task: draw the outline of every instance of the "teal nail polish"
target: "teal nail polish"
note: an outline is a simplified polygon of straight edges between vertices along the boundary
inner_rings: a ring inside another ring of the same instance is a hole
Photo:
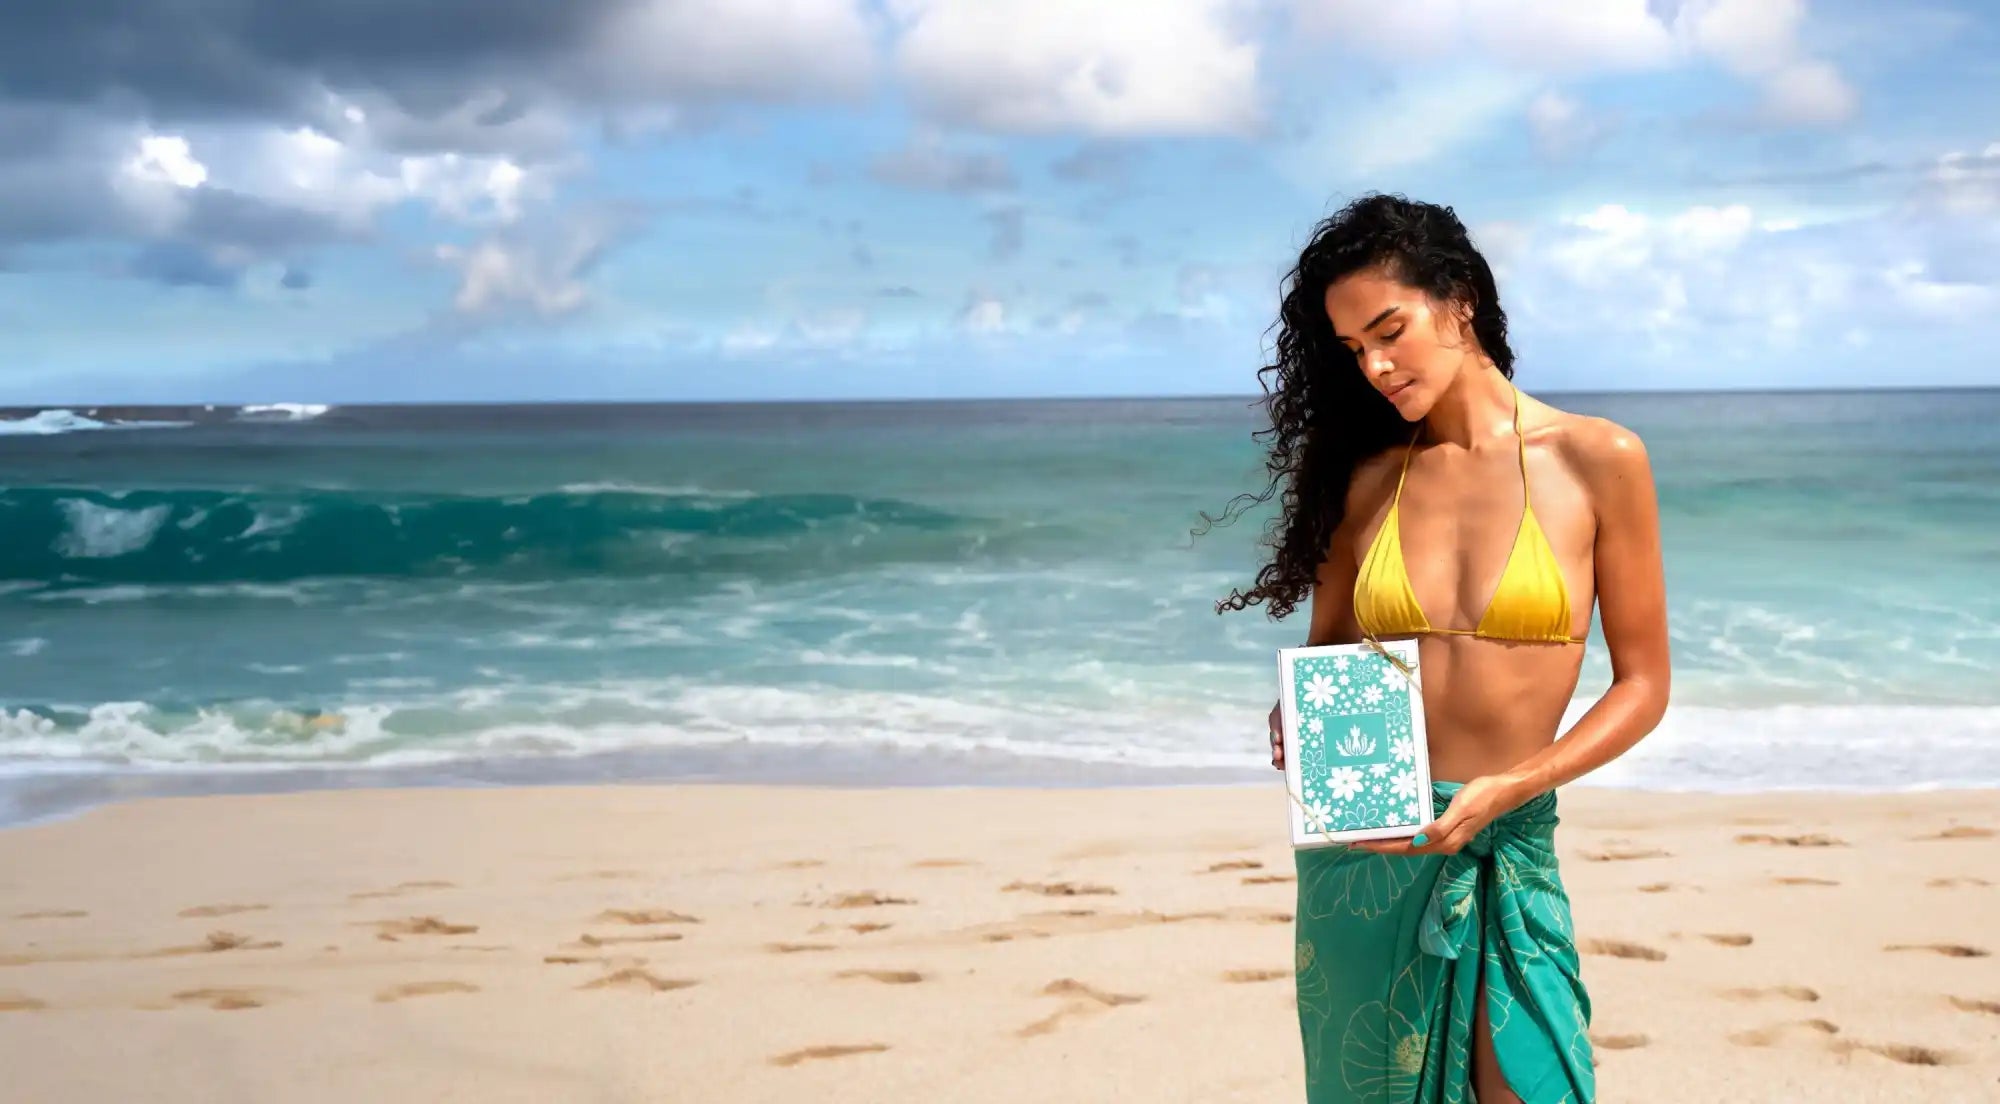
[[[1420,833],[1412,837],[1411,842],[1413,846],[1423,846],[1427,841],[1426,835]]]

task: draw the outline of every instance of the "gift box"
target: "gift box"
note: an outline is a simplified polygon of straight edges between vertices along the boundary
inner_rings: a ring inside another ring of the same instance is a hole
[[[1418,646],[1415,640],[1393,640],[1279,649],[1281,733],[1293,848],[1321,847],[1361,840],[1412,836],[1433,818]]]

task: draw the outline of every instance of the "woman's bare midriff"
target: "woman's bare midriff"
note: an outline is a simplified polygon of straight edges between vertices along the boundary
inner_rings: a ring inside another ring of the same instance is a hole
[[[1585,644],[1519,643],[1453,635],[1426,635],[1419,644],[1424,691],[1425,718],[1433,781],[1463,781],[1507,770],[1554,742],[1579,679]]]

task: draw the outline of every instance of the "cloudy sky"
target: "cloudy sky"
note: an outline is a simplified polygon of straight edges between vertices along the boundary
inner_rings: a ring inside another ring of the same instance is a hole
[[[1530,390],[2000,384],[2000,18],[1977,0],[1399,0],[424,0],[154,0],[109,14],[68,0],[13,0],[0,10],[0,403],[786,398],[1255,393],[1283,274],[1316,221],[1358,192],[1386,189],[1454,205],[1499,268]]]

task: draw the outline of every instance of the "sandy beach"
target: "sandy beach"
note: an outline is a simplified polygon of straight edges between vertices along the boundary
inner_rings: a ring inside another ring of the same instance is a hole
[[[1302,1098],[1291,976],[1293,883],[1276,790],[1254,786],[1090,790],[607,786],[347,791],[140,800],[0,833],[0,1056],[10,1101],[166,1100],[995,1101],[1282,1101]],[[1562,791],[1559,848],[1596,1008],[1593,1026],[1603,1101],[2000,1101],[2000,804],[1992,791],[1886,795],[1693,796],[1575,787]]]

